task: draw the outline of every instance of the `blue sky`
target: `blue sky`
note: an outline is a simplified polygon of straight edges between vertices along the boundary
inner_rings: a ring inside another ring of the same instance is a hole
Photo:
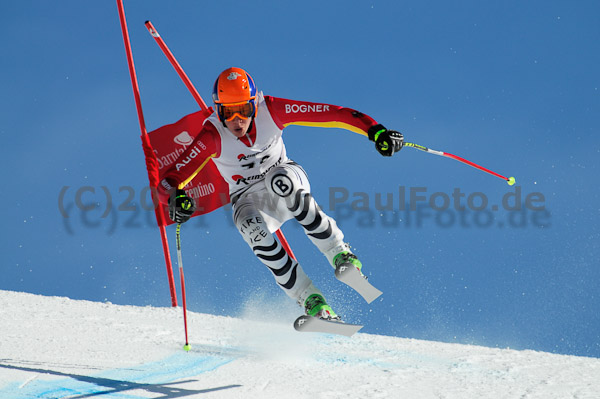
[[[251,5],[179,1],[168,6],[160,2],[126,1],[125,5],[147,126],[150,131],[197,110],[196,104],[142,24],[151,19],[206,101],[217,73],[232,65],[247,68],[262,91],[274,96],[344,105],[363,111],[385,125],[403,132],[406,140],[456,154],[518,180],[515,187],[460,163],[407,148],[391,159],[380,157],[365,138],[343,130],[290,127],[284,132],[289,156],[307,169],[317,201],[337,221],[364,264],[371,282],[384,291],[383,299],[368,306],[333,278],[333,270],[292,222],[282,228],[304,268],[348,321],[365,322],[364,332],[600,357],[599,187],[600,66],[598,2],[510,1],[493,3],[476,1],[326,2],[261,2]],[[135,110],[115,2],[67,2],[53,3],[20,1],[0,5],[0,25],[5,41],[0,67],[3,91],[0,131],[6,143],[0,150],[5,179],[0,288],[124,304],[170,306],[159,235],[151,212],[142,211],[141,194],[147,182]],[[232,226],[229,211],[222,210],[184,225],[183,240],[189,307],[194,311],[238,315],[250,299],[259,296],[267,303],[286,303],[267,270],[256,260]],[[490,206],[482,211],[435,210],[456,190],[475,201],[487,198]],[[519,189],[523,199],[533,193],[544,210],[506,211],[501,198]],[[402,187],[425,196],[415,211],[400,211]],[[76,192],[89,186],[96,192],[82,192],[83,203],[97,204],[97,209],[83,212],[76,204]],[[393,211],[376,210],[375,198],[394,196]],[[330,207],[337,186],[348,192],[348,201]],[[368,210],[358,210],[354,199],[369,197]],[[108,202],[102,187],[111,194],[113,208],[102,218]],[[127,203],[130,186],[135,201]]]

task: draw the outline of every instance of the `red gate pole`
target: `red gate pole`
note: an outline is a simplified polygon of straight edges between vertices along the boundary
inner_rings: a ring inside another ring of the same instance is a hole
[[[151,35],[152,35],[159,46],[186,86],[200,107],[202,111],[206,110],[208,108],[206,104],[194,86],[191,81],[182,68],[171,52],[162,38],[154,27],[150,21],[146,21],[145,25]]]
[[[187,75],[185,73],[183,69],[175,58],[158,32],[150,21],[146,21],[145,25],[149,32],[153,37],[167,58],[182,80],[203,111],[207,109],[207,106]],[[276,234],[287,253],[294,259],[296,259],[286,239],[281,230],[277,230]]]
[[[147,131],[143,114],[139,89],[133,58],[123,4],[122,0],[117,0],[117,4],[119,13],[121,27],[127,58],[130,75],[137,111],[142,137],[147,138]],[[168,243],[163,214],[160,205],[155,207],[155,213],[161,237],[167,272],[171,297],[172,307],[177,306],[177,299],[171,260]],[[155,200],[154,204],[159,204]]]

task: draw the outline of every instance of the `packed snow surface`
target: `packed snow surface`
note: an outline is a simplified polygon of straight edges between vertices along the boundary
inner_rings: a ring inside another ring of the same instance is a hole
[[[432,342],[359,333],[350,338],[293,331],[291,320],[265,321],[188,313],[191,352],[181,349],[185,341],[181,309],[125,306],[5,291],[0,291],[0,399],[34,398],[308,398],[562,398],[600,398],[600,359]]]

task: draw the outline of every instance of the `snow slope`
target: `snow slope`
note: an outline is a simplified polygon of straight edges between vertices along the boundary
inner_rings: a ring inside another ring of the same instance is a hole
[[[5,291],[0,291],[0,398],[125,398],[387,398],[600,398],[600,359],[557,355],[539,352],[499,349],[362,334],[350,338],[294,332],[289,319],[277,323],[189,313],[191,352],[183,352],[183,327],[181,309],[123,306]]]

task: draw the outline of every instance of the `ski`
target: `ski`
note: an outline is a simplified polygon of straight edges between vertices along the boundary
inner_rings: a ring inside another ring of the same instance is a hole
[[[294,328],[300,332],[312,332],[332,334],[343,335],[349,337],[353,335],[363,327],[362,325],[344,323],[340,321],[328,321],[315,317],[304,315],[297,318],[294,323]]]
[[[336,269],[335,274],[336,278],[353,289],[362,296],[365,300],[369,304],[383,293],[368,282],[368,281],[357,268],[350,264],[348,265],[342,264]]]

